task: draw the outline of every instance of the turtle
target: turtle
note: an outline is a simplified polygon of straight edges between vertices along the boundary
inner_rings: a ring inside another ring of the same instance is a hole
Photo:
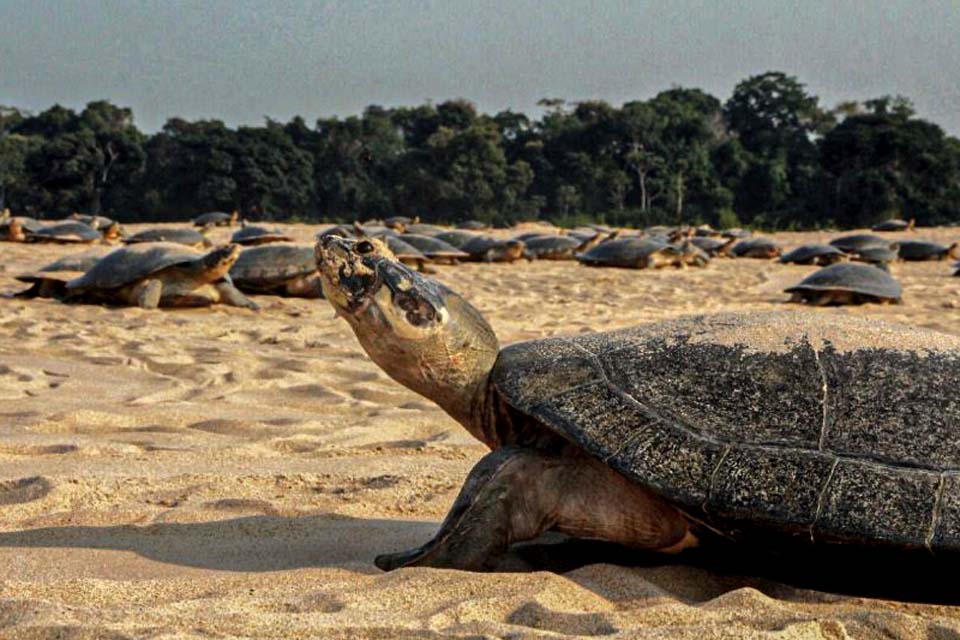
[[[779,262],[784,264],[789,263],[804,265],[815,265],[824,266],[847,260],[849,256],[839,249],[833,246],[824,244],[808,244],[796,248],[788,252],[780,257]]]
[[[722,236],[722,232],[720,230],[714,229],[711,225],[707,224],[703,224],[698,226],[694,229],[694,235],[698,237],[705,237],[718,238]]]
[[[486,230],[491,228],[490,224],[476,220],[467,220],[457,224],[456,227],[457,229],[478,231],[481,230]]]
[[[881,232],[906,231],[913,231],[915,224],[915,219],[911,218],[910,220],[896,219],[888,220],[874,225],[871,230]]]
[[[478,237],[478,234],[469,231],[461,230],[447,230],[436,234],[433,236],[461,250],[465,244]]]
[[[103,257],[107,247],[103,247],[89,251],[65,256],[33,272],[22,273],[16,276],[17,280],[32,285],[28,288],[15,294],[16,297],[31,298],[39,297],[63,299],[66,294],[66,283],[75,278],[81,276],[90,269]]]
[[[751,237],[753,234],[752,230],[740,228],[729,228],[721,231],[720,233],[722,237],[729,238],[745,239]]]
[[[795,286],[785,289],[786,293],[793,294],[790,302],[805,302],[816,305],[845,305],[850,304],[900,302],[902,294],[902,286],[886,271],[870,265],[850,263],[838,263],[823,268],[808,276]]]
[[[146,308],[193,306],[207,306],[218,302],[253,309],[259,307],[233,286],[229,279],[228,271],[240,255],[241,246],[234,244],[220,246],[202,254],[183,245],[162,242],[138,244],[122,247],[106,255],[82,276],[69,281],[66,285],[68,300],[77,298],[124,304]]]
[[[25,232],[26,242],[67,244],[88,243],[99,241],[104,239],[100,232],[81,222],[70,221],[45,225],[32,231]]]
[[[680,258],[682,265],[701,267],[705,266],[710,263],[711,257],[709,254],[694,243],[688,240],[680,243],[681,256]]]
[[[889,270],[888,264],[898,259],[899,255],[899,243],[893,243],[888,245],[871,245],[861,248],[858,252],[850,254],[851,260],[869,264],[886,271]]]
[[[124,238],[123,243],[128,244],[133,244],[159,242],[170,242],[200,249],[212,246],[212,242],[202,233],[192,228],[178,227],[163,228],[159,227],[144,230]]]
[[[401,233],[404,233],[410,225],[419,223],[419,216],[412,218],[405,216],[393,216],[384,219],[383,226],[390,228]]]
[[[270,294],[292,297],[313,298],[322,297],[322,291],[317,273],[313,245],[305,244],[272,243],[244,249],[228,272],[235,287],[247,293]]]
[[[193,219],[194,226],[206,227],[215,226],[232,226],[238,222],[239,214],[239,210],[234,210],[230,213],[215,211],[202,214]]]
[[[525,232],[512,237],[512,239],[520,241],[525,243],[529,240],[534,238],[549,237],[556,237],[560,235],[556,233],[549,233],[542,231],[532,231],[528,232]],[[592,237],[596,232],[588,234],[588,237]]]
[[[376,556],[374,563],[383,570],[420,566],[482,571],[511,569],[510,545],[535,539],[547,531],[619,544],[611,561],[629,560],[631,548],[671,554],[724,541],[750,549],[782,550],[794,557],[829,558],[864,550],[912,560],[933,553],[940,562],[960,554],[960,403],[956,403],[956,372],[960,362],[960,338],[930,330],[849,316],[790,311],[700,315],[611,331],[539,339],[500,348],[496,334],[477,309],[452,290],[351,239],[328,237],[317,244],[317,262],[326,299],[349,325],[368,356],[394,380],[435,403],[489,449],[471,471],[435,537],[419,548]]]
[[[585,242],[568,235],[541,235],[530,237],[524,241],[527,251],[533,258],[550,260],[574,260],[577,254],[596,245],[591,241],[595,238],[603,239],[604,234],[597,233]]]
[[[526,245],[521,241],[510,239],[501,239],[490,236],[475,236],[459,248],[470,256],[467,260],[481,262],[506,262],[511,263],[517,260],[530,257],[526,252]]]
[[[768,259],[777,257],[782,254],[782,249],[779,244],[769,238],[760,237],[756,238],[746,239],[739,242],[732,247],[731,252],[735,257],[742,257],[762,259]]]
[[[425,235],[409,233],[405,233],[400,236],[401,240],[419,251],[433,262],[441,262],[449,264],[456,264],[460,261],[469,259],[469,254],[437,238]]]
[[[423,223],[413,223],[406,226],[406,233],[410,233],[422,235],[434,236],[447,230],[435,225]]]
[[[955,242],[948,246],[935,242],[924,240],[900,240],[898,243],[898,255],[901,260],[910,261],[922,261],[952,259],[960,259],[960,243]]]
[[[830,241],[829,244],[847,253],[853,254],[860,253],[864,248],[881,247],[888,247],[892,244],[891,240],[871,234],[853,234],[839,237]]]
[[[406,242],[396,235],[388,234],[365,236],[367,237],[374,237],[384,242],[399,261],[405,264],[416,266],[419,271],[423,272],[427,272],[428,268],[426,265],[431,260],[419,250]]]
[[[689,242],[705,252],[708,256],[713,257],[719,256],[730,257],[733,245],[737,242],[736,238],[723,239],[719,237],[697,235],[699,236],[690,237]]]
[[[118,223],[111,219],[103,216],[82,214],[75,212],[69,216],[68,221],[74,221],[81,222],[96,230],[106,229]]]
[[[276,242],[292,242],[293,238],[286,234],[278,228],[270,229],[265,227],[249,225],[243,223],[242,228],[233,233],[231,238],[231,242],[242,245],[251,246]]]
[[[12,216],[4,219],[0,224],[0,239],[13,242],[24,242],[29,234],[33,233],[45,226],[41,222],[33,218],[20,216]]]
[[[604,242],[577,257],[580,263],[589,266],[600,266],[630,268],[658,268],[668,266],[683,266],[683,249],[678,246],[644,238],[620,238]]]

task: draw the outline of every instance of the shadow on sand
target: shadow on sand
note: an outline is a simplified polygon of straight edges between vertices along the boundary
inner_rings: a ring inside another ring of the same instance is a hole
[[[158,562],[213,570],[255,572],[278,571],[310,567],[347,567],[367,573],[380,573],[372,563],[376,554],[415,547],[434,535],[437,523],[356,518],[329,514],[292,517],[261,515],[198,523],[164,523],[145,525],[52,527],[0,533],[0,548],[77,548],[128,551]],[[956,581],[958,562],[932,558],[926,553],[885,555],[857,553],[840,547],[815,554],[759,554],[743,546],[717,544],[671,556],[641,552],[608,543],[571,539],[551,533],[537,541],[514,546],[500,568],[513,571],[543,570],[564,573],[590,564],[603,563],[642,568],[659,568],[678,563],[712,574],[726,590],[750,585],[768,593],[778,590],[776,583],[831,593],[929,603],[960,603],[960,588]]]

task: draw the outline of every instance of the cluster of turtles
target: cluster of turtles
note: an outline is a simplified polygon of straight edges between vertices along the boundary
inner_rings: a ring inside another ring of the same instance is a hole
[[[64,257],[33,272],[20,274],[17,279],[31,286],[17,296],[57,298],[63,301],[122,304],[146,308],[204,306],[219,303],[254,309],[259,307],[244,293],[267,294],[313,298],[322,296],[312,245],[296,244],[291,237],[278,230],[243,224],[226,245],[215,247],[203,232],[214,226],[231,226],[237,223],[237,213],[211,212],[194,219],[195,228],[163,227],[149,229],[130,235],[120,232],[109,243],[120,241],[125,245],[106,254],[100,248]],[[69,224],[92,229],[91,222],[78,219],[39,227],[56,228]],[[99,235],[86,243],[106,239]],[[19,219],[14,218],[14,224],[19,227]]]
[[[676,227],[658,226],[640,230],[613,229],[602,225],[589,225],[572,229],[546,228],[509,237],[478,221],[467,221],[453,228],[421,223],[418,218],[398,217],[332,226],[317,233],[318,237],[379,238],[400,261],[428,273],[432,264],[456,265],[461,262],[511,263],[520,260],[571,260],[587,266],[647,269],[703,267],[716,258],[776,259],[780,262],[824,267],[786,290],[795,301],[819,305],[899,302],[903,287],[889,274],[888,264],[895,260],[940,260],[960,257],[960,247],[921,240],[892,240],[873,233],[840,236],[826,244],[806,244],[785,253],[778,242],[743,229],[716,230],[707,225]],[[67,301],[103,301],[144,306],[197,306],[221,302],[255,309],[256,305],[242,294],[268,294],[314,298],[322,296],[312,245],[299,243],[280,229],[244,223],[236,212],[209,212],[194,219],[192,227],[155,227],[129,235],[113,219],[75,214],[69,219],[47,225],[31,218],[0,216],[0,237],[14,241],[111,244],[122,242],[124,246],[105,256],[102,251],[92,251],[57,261],[18,278],[32,286],[20,295],[58,298]],[[215,247],[205,233],[211,228],[238,226],[226,247]],[[873,227],[875,232],[912,230],[914,221],[892,220]]]

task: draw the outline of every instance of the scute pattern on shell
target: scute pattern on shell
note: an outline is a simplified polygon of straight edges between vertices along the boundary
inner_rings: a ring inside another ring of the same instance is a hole
[[[828,323],[817,314],[777,313],[702,317],[606,333],[520,343],[503,349],[491,379],[500,397],[521,414],[527,414],[633,480],[654,490],[687,512],[732,535],[743,527],[759,528],[804,541],[852,541],[960,552],[960,400],[954,399],[960,356],[960,340],[941,334],[846,317],[832,317]],[[906,334],[903,340],[889,340],[899,333]]]

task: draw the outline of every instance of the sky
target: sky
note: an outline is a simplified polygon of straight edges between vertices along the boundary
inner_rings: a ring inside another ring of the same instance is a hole
[[[941,125],[949,133],[960,136],[960,0],[757,0],[753,1],[641,0],[299,0],[0,0],[0,104],[39,111],[57,103],[78,109],[91,100],[105,99],[133,109],[138,127],[153,133],[170,117],[222,119],[230,125],[263,123],[265,116],[284,121],[299,114],[312,124],[318,117],[357,115],[366,105],[409,106],[464,97],[488,114],[509,108],[536,116],[539,98],[600,99],[616,104],[651,97],[674,86],[698,87],[725,101],[741,79],[775,69],[795,77],[828,108],[843,100],[863,100],[887,94],[902,94],[912,99],[920,116]]]

